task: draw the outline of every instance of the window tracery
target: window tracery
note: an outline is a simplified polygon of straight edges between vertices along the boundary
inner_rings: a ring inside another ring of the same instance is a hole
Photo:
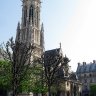
[[[29,23],[32,17],[32,25],[34,22],[34,10],[32,5],[31,4],[29,11]]]
[[[26,22],[27,14],[27,6],[25,6],[24,9],[24,26],[26,26]]]

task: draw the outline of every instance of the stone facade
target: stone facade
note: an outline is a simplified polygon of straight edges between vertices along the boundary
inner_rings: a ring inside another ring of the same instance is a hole
[[[44,32],[43,23],[40,27],[40,8],[41,4],[40,0],[22,0],[22,18],[21,23],[22,24],[18,23],[17,30],[16,41],[23,42],[27,43],[25,44],[29,44],[29,43],[35,46],[35,50],[33,55],[30,57],[35,58],[40,58],[42,54],[44,51]],[[77,74],[71,73],[68,72],[70,71],[63,68],[61,68],[58,75],[60,76],[58,81],[58,78],[56,78],[58,82],[58,84],[57,84],[59,89],[55,91],[59,92],[58,93],[58,96],[81,96],[81,90],[82,86],[80,82],[77,80],[76,75]],[[60,48],[49,51],[49,50],[44,52],[46,53],[46,52],[50,55],[49,53],[51,53],[51,55],[58,55],[58,54],[63,56],[63,54],[61,48],[60,46]],[[22,94],[19,96],[31,96],[34,94]],[[54,94],[54,92],[52,93]],[[56,95],[52,95],[54,96]]]
[[[22,18],[21,23],[22,24],[18,23],[17,30],[16,41],[22,42],[26,42],[26,44],[31,44],[35,46],[34,55],[33,54],[32,59],[33,57],[38,58],[40,58],[44,50],[44,31],[43,24],[40,25],[40,7],[41,5],[40,0],[22,0]]]
[[[82,88],[82,84],[78,81],[73,82],[72,80],[63,80],[60,84],[60,88],[59,92],[60,90],[60,95],[58,96],[81,96]]]
[[[52,91],[52,96],[81,96],[82,89],[82,85],[79,81],[76,75],[76,73],[70,71],[69,65],[66,66],[65,64],[64,66],[61,67],[63,68],[61,68],[57,71],[55,79],[55,83],[52,85],[55,86],[55,91],[54,89],[53,91],[54,88],[52,88],[51,92]],[[62,47],[50,50],[45,51],[45,65],[49,67],[50,66],[51,67],[55,66],[51,64],[55,64],[49,61],[51,61],[53,60],[53,62],[54,62],[54,59],[55,57],[60,55],[60,57],[61,55],[63,59],[64,58],[63,53],[61,48]]]
[[[93,62],[86,64],[86,62],[83,62],[83,64],[78,63],[77,71],[76,71],[78,78],[82,83],[83,87],[82,88],[82,96],[89,96],[90,92],[90,85],[92,84],[96,84],[96,62],[94,59]]]

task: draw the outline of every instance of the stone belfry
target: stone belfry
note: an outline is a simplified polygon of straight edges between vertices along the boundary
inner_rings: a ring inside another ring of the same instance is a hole
[[[44,50],[44,33],[43,33],[44,31],[43,24],[40,25],[40,10],[41,4],[40,0],[22,0],[22,14],[21,25],[19,22],[17,28],[17,33],[16,40],[19,40],[21,42],[25,42],[27,44],[32,43],[30,44],[34,44],[35,48],[36,46],[34,53],[34,57],[41,57],[41,55]]]

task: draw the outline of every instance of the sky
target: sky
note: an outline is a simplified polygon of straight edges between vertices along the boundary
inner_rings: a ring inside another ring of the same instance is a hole
[[[41,7],[41,24],[43,21],[44,27],[44,31],[45,45],[45,49],[47,50],[54,49],[60,47],[60,43],[62,44],[62,48],[64,56],[66,54],[69,59],[71,60],[69,64],[71,66],[71,70],[75,72],[78,64],[76,63],[81,62],[79,63],[85,62],[89,63],[96,59],[96,0],[42,0]],[[22,22],[21,21],[22,11],[22,2],[19,0],[1,0],[0,11],[0,43],[8,41],[9,38],[13,36],[15,38],[16,33],[16,29],[18,21]]]

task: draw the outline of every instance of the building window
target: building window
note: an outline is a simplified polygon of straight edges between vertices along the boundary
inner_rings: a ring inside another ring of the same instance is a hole
[[[87,83],[87,79],[84,79],[84,83]]]
[[[86,78],[86,74],[84,74],[84,78]]]
[[[67,86],[69,86],[69,82],[67,82]]]
[[[86,84],[84,87],[85,90],[88,90],[88,88]]]
[[[33,7],[31,4],[29,12],[29,23],[32,18],[32,25],[34,23],[33,20],[34,22],[34,18],[33,14],[34,16]]]
[[[27,14],[27,6],[25,6],[24,9],[24,26],[26,26],[26,22]]]
[[[92,77],[92,74],[90,74],[89,77]]]
[[[37,14],[36,12],[37,18],[37,28],[39,24],[39,8],[37,6]]]
[[[90,83],[92,83],[92,79],[90,79]]]

